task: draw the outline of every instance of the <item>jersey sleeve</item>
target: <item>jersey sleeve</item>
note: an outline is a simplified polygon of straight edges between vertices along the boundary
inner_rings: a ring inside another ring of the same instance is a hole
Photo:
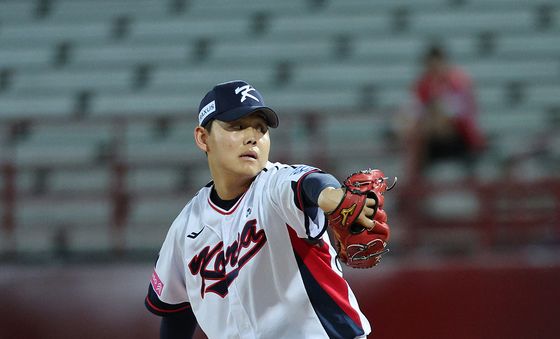
[[[162,316],[167,316],[190,310],[190,305],[186,289],[184,265],[182,261],[182,252],[181,234],[185,220],[184,220],[184,210],[173,223],[169,230],[165,240],[162,246],[151,277],[147,295],[145,299],[145,306],[153,313]]]
[[[323,212],[319,207],[304,203],[303,182],[306,177],[313,173],[323,173],[319,169],[309,166],[301,165],[299,166],[290,166],[280,167],[271,177],[269,190],[271,199],[273,206],[280,215],[297,233],[298,237],[314,240],[320,238],[327,229],[327,221]]]

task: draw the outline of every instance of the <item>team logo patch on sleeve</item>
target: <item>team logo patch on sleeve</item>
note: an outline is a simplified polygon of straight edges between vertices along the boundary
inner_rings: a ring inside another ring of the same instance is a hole
[[[155,270],[154,270],[152,274],[151,280],[151,284],[154,291],[156,292],[158,296],[161,296],[163,289],[164,285],[163,283],[157,274]]]

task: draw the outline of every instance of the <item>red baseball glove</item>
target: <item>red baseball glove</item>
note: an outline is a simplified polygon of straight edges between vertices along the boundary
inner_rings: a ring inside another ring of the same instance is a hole
[[[349,266],[356,268],[369,268],[378,264],[383,254],[389,251],[386,244],[390,235],[389,225],[387,223],[387,213],[383,210],[384,202],[384,193],[394,187],[396,179],[390,187],[387,186],[387,180],[382,171],[375,169],[354,173],[343,182],[345,193],[337,208],[328,214],[328,221],[335,237],[335,242],[340,260]],[[374,222],[373,228],[369,229],[357,223],[356,220],[366,204],[367,197],[376,201],[372,218]]]

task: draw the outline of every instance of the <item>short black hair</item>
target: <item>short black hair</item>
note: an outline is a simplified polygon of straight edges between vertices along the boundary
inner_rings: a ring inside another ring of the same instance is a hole
[[[424,54],[423,62],[428,62],[432,60],[443,60],[447,59],[447,54],[444,48],[444,47],[439,44],[432,44],[427,47],[427,48]]]
[[[202,128],[205,128],[210,134],[212,127],[213,123],[215,120],[216,119],[211,119],[211,120],[207,122],[205,126]]]

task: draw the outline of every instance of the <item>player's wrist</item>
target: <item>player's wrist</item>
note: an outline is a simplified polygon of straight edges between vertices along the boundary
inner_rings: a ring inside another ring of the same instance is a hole
[[[344,190],[341,188],[328,187],[323,189],[319,195],[318,200],[318,205],[325,213],[329,213],[335,210],[339,204],[341,200],[344,195]]]

